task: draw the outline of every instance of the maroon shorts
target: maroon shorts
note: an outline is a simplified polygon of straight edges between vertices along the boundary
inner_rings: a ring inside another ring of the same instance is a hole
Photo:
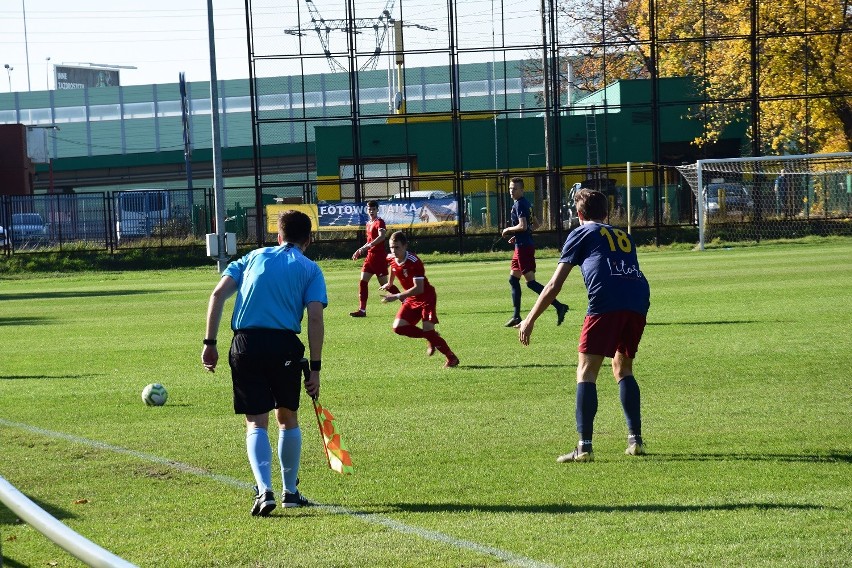
[[[514,272],[519,272],[522,274],[529,272],[533,272],[536,270],[535,251],[535,245],[525,245],[523,246],[515,246],[514,253],[511,262],[511,270]]]
[[[407,321],[410,325],[417,325],[421,320],[435,324],[439,323],[437,315],[436,306],[437,299],[435,294],[430,294],[426,293],[413,297],[406,298],[403,302],[397,313],[396,318]]]
[[[388,276],[388,266],[386,254],[381,253],[375,254],[370,254],[368,253],[363,263],[361,271],[367,273],[373,274],[377,276]]]
[[[580,336],[578,352],[609,357],[613,357],[617,351],[629,358],[635,358],[646,322],[646,316],[640,313],[624,310],[595,315],[586,315]]]

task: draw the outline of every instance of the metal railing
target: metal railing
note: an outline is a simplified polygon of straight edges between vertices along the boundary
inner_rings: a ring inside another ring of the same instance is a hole
[[[132,568],[136,566],[80,535],[52,516],[22,493],[4,478],[0,477],[0,501],[18,517],[46,537],[55,544],[90,567],[103,568]],[[0,566],[2,566],[2,555],[0,555]]]
[[[183,190],[146,189],[108,192],[43,194],[22,196],[12,195],[0,195],[0,249],[7,254],[30,252],[88,250],[116,250],[141,247],[166,247],[183,246],[203,242],[204,235],[212,230],[214,220],[212,195],[209,189]]]

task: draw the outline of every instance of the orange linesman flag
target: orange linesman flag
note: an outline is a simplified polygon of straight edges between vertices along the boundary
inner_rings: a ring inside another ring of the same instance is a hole
[[[342,474],[352,474],[354,469],[350,453],[337,430],[334,416],[326,409],[322,407],[315,398],[313,401],[319,427],[323,440],[327,459],[330,468],[335,471]]]

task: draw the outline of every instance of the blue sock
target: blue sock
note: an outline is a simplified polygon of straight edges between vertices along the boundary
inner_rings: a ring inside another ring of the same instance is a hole
[[[300,427],[291,429],[279,430],[278,449],[283,484],[285,493],[297,493],[297,481],[300,464],[300,458],[302,443],[302,435]]]
[[[588,452],[591,448],[591,444],[593,433],[593,424],[598,406],[598,400],[596,387],[596,383],[586,382],[581,382],[577,384],[576,400],[576,418],[577,430],[580,435],[582,450]]]
[[[513,313],[515,318],[520,318],[521,300],[521,296],[520,279],[510,275],[509,281],[511,288],[511,295],[513,307],[514,312]]]
[[[529,280],[526,284],[528,288],[535,292],[535,293],[540,295],[543,289],[543,285],[538,282],[539,281],[533,280]]]
[[[629,435],[637,436],[641,437],[640,389],[633,375],[627,375],[619,383],[620,398],[623,409]]]
[[[535,293],[540,295],[544,288],[545,287],[536,280],[532,280],[527,282],[527,287],[535,292]],[[562,304],[558,300],[554,299],[551,304],[553,306],[558,309]]]
[[[247,429],[246,442],[248,459],[260,493],[272,489],[271,474],[271,470],[272,448],[266,430],[259,428]]]

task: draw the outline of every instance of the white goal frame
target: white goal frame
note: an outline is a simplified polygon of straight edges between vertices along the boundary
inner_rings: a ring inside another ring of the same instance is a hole
[[[792,155],[713,159],[707,159],[699,160],[692,164],[676,167],[681,173],[690,185],[696,199],[699,236],[698,250],[705,250],[705,237],[706,227],[705,200],[703,199],[704,175],[706,171],[712,170],[711,166],[715,164],[761,162],[770,163],[777,163],[777,169],[767,169],[759,173],[779,173],[785,164],[792,161],[825,160],[849,160],[852,164],[852,152]],[[695,183],[687,173],[695,169]]]

